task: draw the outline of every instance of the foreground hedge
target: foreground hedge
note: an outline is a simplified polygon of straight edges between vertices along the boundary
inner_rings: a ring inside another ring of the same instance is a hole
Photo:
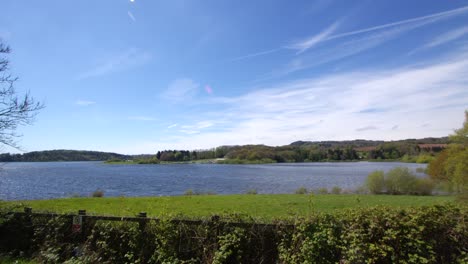
[[[34,258],[42,263],[219,263],[468,263],[468,251],[467,207],[452,205],[445,205],[401,210],[385,208],[362,209],[333,214],[318,214],[306,219],[297,220],[292,227],[284,224],[262,225],[254,223],[238,226],[216,221],[208,221],[201,224],[191,225],[161,221],[157,222],[150,222],[143,226],[136,223],[98,221],[89,225],[83,234],[71,234],[69,217],[58,217],[51,219],[40,217],[32,218],[13,216],[4,219],[0,227],[0,250],[5,254],[20,255]]]

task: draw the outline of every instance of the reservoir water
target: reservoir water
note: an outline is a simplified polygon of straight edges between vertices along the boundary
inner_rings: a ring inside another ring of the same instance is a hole
[[[309,189],[330,188],[337,186],[345,190],[354,190],[363,185],[368,174],[376,169],[386,171],[398,166],[408,167],[419,176],[424,176],[420,173],[416,173],[416,168],[425,168],[425,164],[390,162],[347,162],[291,163],[248,165],[194,164],[142,165],[110,165],[99,162],[49,162],[19,163],[3,163],[0,167],[0,200],[7,200],[45,199],[78,196],[88,196],[97,189],[103,190],[105,196],[141,196],[182,195],[186,191],[190,189],[196,192],[210,192],[218,194],[231,194],[244,193],[248,190],[255,189],[259,193],[293,193],[298,188],[303,186]]]

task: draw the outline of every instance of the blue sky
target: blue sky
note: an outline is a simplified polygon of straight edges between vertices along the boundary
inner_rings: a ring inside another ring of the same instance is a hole
[[[221,145],[250,144],[283,145],[298,140],[398,139],[446,136],[463,124],[463,111],[468,108],[468,1],[395,1],[340,1],[336,0],[300,1],[201,1],[191,0],[151,1],[147,0],[49,1],[4,0],[0,12],[0,38],[11,46],[11,71],[20,78],[15,87],[21,92],[30,91],[33,96],[46,104],[33,125],[20,128],[22,148],[26,151],[53,149],[79,149],[136,153],[151,153],[165,149],[204,149]]]

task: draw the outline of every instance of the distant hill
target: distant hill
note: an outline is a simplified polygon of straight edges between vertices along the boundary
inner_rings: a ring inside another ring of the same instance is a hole
[[[266,162],[293,162],[316,161],[334,161],[357,160],[388,160],[417,161],[425,162],[433,157],[435,153],[439,152],[447,146],[448,142],[448,137],[436,138],[409,139],[392,141],[372,140],[366,140],[362,139],[342,141],[297,141],[288,145],[275,147],[260,145],[251,145],[224,147],[223,151],[225,158],[232,160],[242,160]]]
[[[297,141],[285,146],[247,145],[235,146],[221,146],[213,149],[203,150],[169,150],[159,151],[155,154],[127,155],[107,152],[72,150],[58,150],[38,151],[21,154],[0,154],[0,162],[75,161],[101,161],[114,160],[118,161],[133,160],[146,160],[155,159],[159,161],[176,162],[221,158],[233,160],[245,160],[267,162],[292,162],[315,161],[350,160],[397,159],[408,160],[421,154],[427,154],[431,155],[442,150],[448,142],[448,137],[436,138],[410,139],[392,141],[370,140],[361,139],[342,141]]]
[[[448,144],[448,137],[433,138],[412,139],[408,139],[391,141],[375,140],[366,140],[362,139],[339,141],[297,141],[290,144],[290,146],[300,147],[309,146],[332,147],[344,147],[351,146],[356,148],[367,147],[372,147],[381,145],[385,143],[406,144]]]
[[[111,159],[122,159],[120,160],[132,159],[132,156],[119,154],[115,153],[94,151],[70,150],[49,150],[45,151],[38,151],[30,152],[22,154],[9,154],[11,153],[0,154],[0,162],[36,162],[59,161],[103,161]]]

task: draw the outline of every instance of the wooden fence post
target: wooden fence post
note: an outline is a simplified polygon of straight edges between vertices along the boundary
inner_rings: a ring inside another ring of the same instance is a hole
[[[30,207],[24,207],[25,218],[25,222],[26,222],[28,228],[31,228],[31,237],[33,232],[32,229],[33,225],[32,218],[32,208]]]
[[[140,212],[138,215],[139,219],[140,217],[141,219],[139,222],[139,227],[141,232],[143,233],[145,229],[147,220],[146,222],[147,213],[145,212]]]
[[[30,207],[24,207],[24,212],[27,214],[31,214],[32,212],[32,208]]]
[[[72,232],[78,234],[78,237],[82,240],[84,240],[85,236],[85,232],[84,227],[85,229],[85,224],[86,210],[80,209],[82,210],[78,210],[78,215],[76,215],[72,216]]]

